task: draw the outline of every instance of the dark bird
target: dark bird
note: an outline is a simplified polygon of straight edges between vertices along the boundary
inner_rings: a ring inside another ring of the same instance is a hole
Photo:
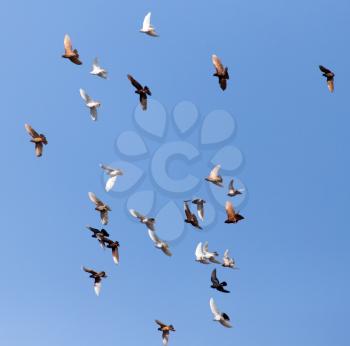
[[[239,190],[234,187],[234,181],[232,178],[229,184],[228,190],[229,188],[229,190],[227,195],[231,197],[235,197],[234,196],[242,194],[242,190]]]
[[[213,75],[213,76],[218,77],[219,83],[222,90],[225,90],[227,86],[227,80],[229,79],[228,68],[226,67],[224,68],[219,58],[214,54],[212,56],[212,62],[216,70],[216,71]]]
[[[227,285],[226,281],[220,282],[217,277],[216,269],[214,269],[211,274],[211,281],[212,283],[211,288],[212,288],[224,293],[230,293],[230,291],[226,290],[224,287],[228,286]]]
[[[189,207],[188,202],[190,201],[184,201],[184,207],[185,215],[186,217],[185,222],[190,224],[194,227],[200,229],[202,229],[203,228],[199,225],[198,220],[195,214],[192,213]]]
[[[79,55],[77,49],[74,49],[73,51],[71,40],[69,36],[69,35],[66,34],[64,38],[64,48],[65,52],[62,56],[63,58],[67,58],[68,59],[73,63],[79,65],[83,64],[82,63],[79,59]]]
[[[104,271],[98,272],[94,271],[94,270],[83,267],[82,269],[86,272],[90,274],[90,276],[89,277],[94,279],[94,289],[97,296],[99,296],[99,295],[101,288],[101,284],[102,278],[106,278],[107,276],[105,272]]]
[[[328,88],[331,93],[334,91],[334,78],[335,74],[330,70],[321,65],[319,65],[319,68],[321,72],[322,72],[324,77],[326,77],[327,81]]]
[[[155,321],[159,326],[158,331],[162,331],[162,337],[163,345],[165,346],[168,344],[170,331],[176,332],[175,331],[174,326],[170,324],[171,325],[167,325],[158,320],[155,320]]]
[[[139,94],[139,98],[141,106],[144,111],[147,110],[147,95],[151,96],[152,95],[150,89],[146,86],[143,87],[143,86],[130,75],[128,73],[127,77],[133,86],[136,88],[135,93],[138,94]]]
[[[26,124],[25,123],[25,128],[28,133],[32,138],[30,141],[30,142],[35,143],[35,153],[37,157],[38,157],[42,156],[43,148],[43,144],[47,146],[48,142],[44,134],[38,134],[30,125]]]
[[[107,238],[105,238],[104,241],[107,245],[107,248],[109,248],[112,250],[112,254],[113,260],[115,264],[119,264],[119,242],[117,241],[113,241]]]
[[[228,201],[227,200],[225,207],[227,215],[227,220],[226,218],[225,223],[238,223],[239,221],[244,219],[244,217],[238,213],[235,212],[232,202]]]
[[[104,229],[99,230],[99,229],[94,228],[90,226],[85,226],[93,233],[91,237],[96,238],[100,244],[102,248],[105,248],[105,239],[109,237],[109,233]]]
[[[199,217],[203,222],[204,220],[204,205],[206,202],[205,200],[198,198],[193,200],[192,199],[192,203],[196,205],[197,207],[197,213]]]
[[[99,199],[97,197],[94,193],[90,192],[89,191],[88,195],[91,201],[96,205],[95,210],[100,212],[101,222],[103,225],[107,225],[109,220],[108,213],[110,211],[111,211],[110,207]]]

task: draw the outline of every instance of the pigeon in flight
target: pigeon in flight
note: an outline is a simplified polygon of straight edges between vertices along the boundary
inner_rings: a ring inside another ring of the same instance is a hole
[[[206,259],[213,263],[220,264],[222,263],[216,259],[216,256],[220,255],[218,253],[214,251],[214,252],[209,251],[208,246],[208,242],[206,241],[203,246],[202,249],[203,252]]]
[[[115,264],[119,264],[119,242],[117,241],[113,241],[107,238],[105,238],[104,241],[107,244],[107,248],[110,248],[112,251],[112,257]]]
[[[102,248],[105,248],[105,239],[109,237],[109,233],[104,229],[99,230],[99,229],[94,228],[90,226],[86,226],[93,234],[92,233],[92,237],[97,239],[99,243]]]
[[[169,245],[158,237],[156,234],[156,232],[149,229],[148,228],[148,232],[149,236],[153,242],[155,247],[162,250],[164,254],[165,254],[168,256],[172,256],[172,254],[169,249]]]
[[[197,208],[197,213],[199,217],[203,222],[204,220],[204,205],[206,202],[205,200],[198,198],[191,201],[193,202],[191,203],[196,204]]]
[[[170,331],[176,332],[172,324],[168,325],[167,325],[158,320],[155,320],[155,321],[159,326],[158,330],[161,331],[162,331],[162,337],[163,345],[165,346],[168,344]]]
[[[232,178],[229,184],[229,190],[227,195],[231,197],[235,197],[234,196],[242,194],[243,190],[244,189],[235,189],[234,185],[234,181]]]
[[[44,134],[38,134],[29,124],[25,124],[25,128],[28,133],[28,134],[33,138],[29,141],[35,144],[35,153],[37,157],[41,157],[42,155],[43,149],[43,145],[47,145],[49,143],[48,142]]]
[[[114,168],[111,167],[103,164],[100,164],[100,166],[105,172],[109,177],[106,183],[105,188],[106,192],[108,192],[112,189],[115,184],[117,177],[123,175],[123,173],[120,169]]]
[[[211,288],[212,288],[224,293],[230,293],[230,291],[226,290],[227,289],[223,288],[227,286],[227,283],[225,281],[221,282],[218,280],[217,275],[216,269],[214,269],[211,274],[211,281],[212,283]]]
[[[109,220],[108,216],[108,212],[111,211],[110,207],[106,204],[101,201],[101,200],[97,198],[95,194],[91,192],[89,192],[88,195],[90,200],[96,205],[95,210],[99,211],[100,212],[101,222],[103,225],[107,225]]]
[[[140,32],[144,33],[150,36],[156,37],[159,35],[155,32],[155,28],[152,26],[151,21],[151,12],[149,12],[144,18],[142,27],[140,30]]]
[[[222,182],[223,184],[223,180],[222,177],[218,174],[221,167],[221,165],[216,165],[211,171],[208,177],[204,179],[218,186],[223,187]]]
[[[208,264],[210,263],[203,250],[203,246],[201,241],[197,246],[195,252],[196,261],[201,263],[204,264]]]
[[[134,209],[130,209],[129,211],[132,216],[136,218],[142,223],[146,225],[147,229],[152,230],[150,231],[155,231],[154,225],[156,221],[155,220],[154,218],[151,218],[147,216],[145,216],[141,214],[135,210]]]
[[[91,117],[93,121],[96,121],[97,119],[97,107],[98,109],[101,105],[102,104],[98,101],[93,100],[86,92],[85,90],[81,89],[80,90],[80,94],[85,103],[85,105],[89,108]]]
[[[146,86],[143,87],[140,83],[135,80],[132,76],[128,74],[127,76],[132,85],[136,88],[135,93],[139,94],[139,98],[141,106],[144,111],[147,110],[147,95],[151,96],[151,92],[149,88]]]
[[[64,38],[64,48],[65,52],[62,56],[63,58],[67,58],[68,59],[73,63],[77,65],[81,65],[82,63],[79,59],[79,55],[77,49],[74,49],[73,51],[71,40],[69,36],[69,35],[66,34]]]
[[[235,260],[229,256],[229,250],[226,250],[223,257],[223,262],[222,266],[225,267],[235,269],[239,269],[236,266]]]
[[[98,272],[94,271],[94,270],[83,267],[82,269],[86,272],[90,274],[90,278],[93,278],[94,280],[94,289],[97,296],[99,296],[99,295],[101,288],[101,284],[102,278],[106,278],[107,276],[105,272],[104,271]]]
[[[223,91],[226,89],[227,85],[227,80],[229,79],[228,68],[226,67],[224,68],[222,64],[220,59],[214,54],[212,56],[212,62],[216,70],[216,71],[213,75],[213,76],[218,77],[219,83],[220,86]]]
[[[198,220],[195,214],[192,213],[189,207],[188,202],[190,201],[184,201],[184,207],[185,215],[186,217],[185,222],[190,224],[194,227],[198,229],[202,229],[203,228],[199,225]]]
[[[335,74],[330,70],[321,65],[319,65],[319,68],[321,72],[322,72],[324,77],[326,77],[327,81],[328,88],[331,93],[334,91],[334,78]]]
[[[98,76],[104,79],[107,79],[108,73],[106,69],[102,68],[99,64],[98,58],[96,57],[93,62],[92,66],[92,70],[91,70],[90,74]]]
[[[244,219],[244,217],[238,213],[235,212],[233,205],[231,201],[227,201],[225,205],[226,212],[227,214],[227,218],[225,221],[225,223],[238,223],[239,221]]]
[[[218,322],[225,327],[230,328],[232,328],[232,325],[231,325],[229,316],[225,313],[222,313],[219,311],[213,298],[211,298],[210,301],[210,307],[212,312],[214,316],[214,321],[216,321]]]

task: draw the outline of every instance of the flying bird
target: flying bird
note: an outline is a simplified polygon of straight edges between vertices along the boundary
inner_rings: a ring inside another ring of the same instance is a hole
[[[95,194],[91,192],[89,192],[88,195],[90,200],[96,205],[95,210],[99,211],[100,212],[101,222],[103,225],[107,225],[109,220],[108,213],[111,210],[109,206],[101,201],[101,200],[97,198]]]
[[[91,237],[95,238],[97,239],[99,243],[102,248],[105,248],[105,240],[109,237],[109,233],[104,229],[99,230],[99,229],[94,228],[90,226],[85,226],[93,233]]]
[[[90,74],[98,76],[104,79],[107,79],[108,74],[107,70],[101,67],[99,63],[98,58],[96,57],[93,62],[92,66],[92,70],[91,70]]]
[[[94,279],[94,290],[97,296],[99,296],[101,288],[101,284],[102,278],[106,278],[107,276],[105,272],[104,271],[98,272],[94,271],[94,270],[83,267],[82,269],[86,272],[90,274],[90,276],[89,277]]]
[[[216,321],[218,322],[225,327],[230,328],[232,328],[232,325],[231,325],[229,316],[225,313],[222,313],[219,311],[213,298],[211,298],[210,301],[210,307],[212,312],[214,316],[214,321]]]
[[[334,78],[335,74],[330,70],[321,65],[319,65],[319,68],[321,72],[322,72],[324,77],[326,77],[327,81],[328,88],[331,93],[334,91]]]
[[[184,205],[185,217],[186,217],[185,222],[190,224],[194,227],[198,229],[202,229],[203,228],[199,225],[198,220],[195,214],[192,213],[188,204],[189,201],[184,201]]]
[[[203,222],[204,220],[204,205],[206,202],[205,200],[198,198],[193,200],[192,199],[192,203],[196,205],[197,207],[197,213],[199,217]]]
[[[75,64],[80,65],[83,63],[79,60],[79,56],[77,48],[73,50],[71,40],[69,36],[69,35],[66,34],[64,38],[64,48],[65,52],[62,56],[63,58],[67,58],[68,59]]]
[[[216,71],[213,75],[213,76],[218,77],[219,83],[220,86],[223,91],[226,89],[227,85],[227,80],[229,79],[228,68],[226,67],[224,68],[222,64],[220,59],[214,54],[212,56],[212,62],[216,70]]]
[[[211,281],[212,283],[211,288],[212,288],[224,293],[230,293],[230,291],[226,290],[227,289],[223,288],[227,286],[227,283],[225,281],[221,282],[218,280],[217,275],[216,269],[214,269],[211,274]]]
[[[96,121],[97,119],[97,107],[98,109],[101,105],[102,104],[98,101],[93,100],[86,92],[85,90],[81,89],[80,90],[80,94],[85,103],[85,105],[89,108],[91,117],[93,121]]]
[[[232,178],[229,184],[229,188],[228,188],[229,190],[227,195],[231,197],[235,197],[234,196],[242,194],[243,190],[241,189],[236,189],[234,186],[234,181]]]
[[[106,192],[108,192],[112,189],[115,184],[116,180],[118,176],[122,176],[123,174],[122,170],[121,170],[117,168],[113,168],[109,166],[102,164],[100,164],[100,166],[105,172],[109,177],[106,183],[105,188]]]
[[[201,241],[197,246],[195,252],[196,261],[201,263],[204,264],[208,264],[210,263],[203,250],[203,246]]]
[[[159,35],[155,32],[155,28],[152,26],[151,21],[151,12],[149,12],[144,18],[142,27],[140,30],[140,32],[144,33],[150,36],[156,37]]]
[[[108,239],[104,239],[104,242],[107,243],[107,248],[110,248],[112,251],[112,257],[115,264],[119,264],[119,247],[120,245],[118,241],[113,241],[107,238]]]
[[[231,201],[227,201],[225,205],[226,212],[227,214],[227,218],[225,221],[225,223],[238,223],[239,221],[244,219],[244,217],[238,213],[235,212],[233,205]]]
[[[226,250],[223,257],[223,262],[222,266],[225,267],[235,269],[239,269],[236,266],[235,260],[229,256],[229,250]]]
[[[158,237],[156,234],[156,232],[149,229],[148,228],[148,232],[149,236],[153,242],[155,247],[162,250],[164,254],[165,254],[168,256],[172,256],[172,254],[169,249],[169,245]]]
[[[207,240],[203,245],[202,250],[204,254],[205,258],[207,258],[210,262],[218,264],[221,264],[221,262],[216,259],[216,256],[220,255],[215,251],[209,251],[208,244]]]
[[[130,209],[129,211],[132,216],[138,219],[141,223],[146,225],[147,229],[152,230],[150,231],[155,231],[154,225],[156,221],[155,220],[154,218],[151,218],[147,216],[145,216],[141,214],[135,210],[134,209]]]
[[[159,326],[158,330],[161,331],[162,331],[162,337],[163,345],[165,346],[168,344],[170,331],[176,332],[175,331],[174,326],[170,324],[171,325],[167,325],[158,320],[155,320],[155,321]]]
[[[33,138],[29,141],[35,144],[35,153],[37,157],[41,157],[42,155],[43,149],[43,145],[47,145],[49,143],[48,142],[44,134],[38,134],[29,124],[25,124],[25,128],[28,133],[28,134]]]
[[[209,175],[205,180],[210,182],[218,186],[223,187],[222,182],[223,184],[223,180],[222,177],[218,174],[221,167],[221,165],[219,164],[212,169]]]
[[[141,106],[144,111],[147,110],[147,95],[151,96],[152,95],[150,89],[146,86],[143,87],[140,83],[135,80],[132,76],[128,74],[127,76],[132,85],[136,88],[135,93],[138,94],[139,94],[139,98]]]

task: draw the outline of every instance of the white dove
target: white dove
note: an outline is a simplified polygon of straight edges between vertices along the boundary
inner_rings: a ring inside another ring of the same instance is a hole
[[[147,216],[145,216],[141,214],[135,210],[134,209],[130,209],[129,211],[132,216],[136,218],[142,223],[146,225],[147,229],[152,230],[150,231],[155,231],[154,225],[155,223],[155,219]]]
[[[222,325],[228,328],[232,328],[232,325],[231,325],[229,316],[225,313],[221,313],[218,309],[215,303],[213,298],[211,298],[210,301],[210,307],[212,312],[214,316],[214,321],[216,321],[220,323]]]
[[[149,229],[148,228],[148,232],[149,236],[153,242],[155,247],[162,250],[164,254],[165,254],[168,256],[172,256],[172,254],[169,249],[169,245],[158,237],[156,234],[156,232]]]
[[[201,263],[204,264],[208,264],[210,263],[208,259],[206,258],[204,253],[203,250],[203,246],[201,241],[197,246],[195,252],[196,261]]]
[[[92,120],[96,121],[97,119],[97,108],[100,107],[101,103],[98,101],[93,100],[83,89],[80,89],[80,94],[86,105],[90,110],[90,113]]]
[[[107,173],[109,177],[106,183],[105,188],[106,192],[108,192],[112,189],[115,184],[116,180],[118,176],[122,176],[123,174],[122,170],[115,168],[102,164],[100,164],[100,167]]]
[[[144,33],[150,36],[156,37],[159,35],[155,32],[155,28],[151,25],[150,20],[151,22],[151,12],[149,12],[144,18],[143,25],[141,29],[140,28],[140,32]]]
[[[229,256],[229,250],[226,250],[224,254],[223,261],[223,262],[222,266],[234,269],[239,269],[236,266],[235,260]]]
[[[92,70],[91,70],[90,74],[98,76],[102,78],[107,79],[107,77],[108,73],[106,69],[102,68],[99,64],[98,58],[96,57],[93,62],[92,66]]]
[[[208,249],[208,242],[204,242],[206,243],[204,244],[202,250],[204,254],[204,257],[208,260],[213,263],[220,264],[222,264],[214,257],[218,256],[218,253],[216,252],[210,252]]]

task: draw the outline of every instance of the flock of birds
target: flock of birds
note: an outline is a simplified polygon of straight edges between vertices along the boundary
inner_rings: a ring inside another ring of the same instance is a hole
[[[234,259],[229,256],[229,250],[225,251],[222,262],[217,259],[218,253],[214,251],[209,251],[208,242],[200,242],[195,249],[195,261],[204,264],[221,264],[224,268],[238,269]],[[166,256],[172,256],[169,245],[158,237],[155,228],[156,219],[144,215],[133,209],[129,209],[130,214],[147,228],[148,234],[155,247],[161,250]],[[204,221],[205,215],[205,200],[198,198],[184,201],[185,222],[199,230],[203,229],[198,220]],[[92,237],[96,239],[103,249],[107,248],[111,250],[114,263],[119,265],[119,242],[111,240],[108,233],[104,228],[100,229],[87,226],[88,230],[92,232]],[[223,66],[220,59],[216,55],[212,55],[212,62],[215,68],[214,76],[218,78],[220,88],[224,91],[227,87],[227,81],[229,77],[228,68]],[[107,225],[109,221],[109,214],[112,210],[109,206],[98,198],[93,192],[89,192],[88,197],[95,206],[95,210],[99,212],[102,225]],[[31,142],[35,144],[35,153],[38,158],[43,155],[43,146],[48,144],[45,134],[39,134],[29,125],[25,123],[25,129],[31,137]],[[135,93],[139,95],[139,100],[142,110],[147,111],[147,98],[152,94],[148,86],[143,86],[128,73],[127,77],[135,89]],[[73,49],[70,37],[65,34],[64,41],[64,53],[62,57],[77,65],[83,65],[77,49]],[[121,169],[101,164],[101,168],[108,176],[105,186],[106,193],[110,191],[115,184],[118,177],[124,174]],[[213,298],[211,298],[209,304],[215,321],[228,328],[232,327],[229,316],[225,313],[220,312]],[[107,277],[106,271],[98,271],[85,267],[81,268],[88,273],[93,280],[94,291],[98,297],[100,293],[102,280]],[[93,99],[81,88],[80,95],[89,109],[92,120],[97,121],[97,110],[102,103]],[[244,217],[235,211],[233,204],[229,198],[225,205],[227,218],[224,222],[228,224],[240,222]],[[216,275],[218,270],[214,269],[211,274],[211,288],[223,293],[229,293],[226,281],[221,282]],[[219,173],[221,166],[217,165],[211,170],[210,175],[204,179],[220,188],[224,187],[222,177]],[[151,23],[151,12],[145,16],[140,32],[156,38],[158,35]],[[167,325],[159,320],[155,320],[162,334],[162,339],[164,346],[168,343],[170,332],[176,332],[172,324]],[[109,76],[107,70],[101,67],[97,58],[95,58],[92,65],[91,74],[105,79]],[[334,92],[334,73],[320,64],[319,68],[326,78],[329,91]],[[228,185],[227,196],[232,198],[243,193],[243,189],[235,189],[233,178]],[[198,218],[191,210],[190,203],[196,206]]]

